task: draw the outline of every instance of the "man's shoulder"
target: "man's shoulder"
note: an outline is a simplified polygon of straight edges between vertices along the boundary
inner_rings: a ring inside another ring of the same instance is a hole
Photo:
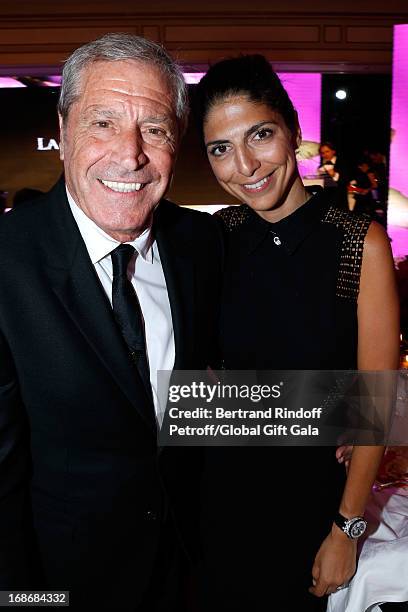
[[[174,215],[183,216],[192,218],[205,217],[211,217],[210,214],[197,209],[193,209],[186,205],[180,205],[173,202],[167,199],[161,199],[159,206],[159,210],[164,210],[167,214]]]
[[[199,260],[204,257],[208,260],[222,258],[223,248],[223,239],[221,230],[218,223],[211,214],[204,212],[177,205],[167,200],[162,200],[157,210],[155,221],[158,239],[170,241],[173,246],[176,250],[183,250]]]
[[[198,210],[179,205],[164,199],[160,203],[158,209],[158,219],[163,222],[170,222],[188,225],[196,230],[217,232],[217,224],[211,214]]]

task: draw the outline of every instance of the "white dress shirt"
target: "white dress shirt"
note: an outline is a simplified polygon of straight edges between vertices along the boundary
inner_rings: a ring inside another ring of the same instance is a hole
[[[174,336],[170,306],[166,284],[157,244],[151,237],[150,227],[133,241],[126,242],[135,248],[136,252],[128,268],[128,276],[134,286],[139,302],[144,320],[147,356],[150,370],[150,380],[152,388],[154,405],[157,418],[161,423],[165,408],[167,391],[160,389],[160,398],[158,393],[157,376],[157,370],[172,370],[174,366],[175,354]],[[112,305],[112,284],[113,278],[112,263],[110,254],[120,243],[105,232],[92,221],[77,205],[67,189],[68,200],[71,210],[99,279]]]
[[[329,161],[324,161],[324,159],[318,169],[319,174],[323,174],[327,173],[327,170],[325,166],[327,165],[330,167],[334,167],[336,163],[337,159],[337,156],[333,156]],[[336,171],[332,177],[331,178],[337,183],[340,177],[340,176],[339,172]]]

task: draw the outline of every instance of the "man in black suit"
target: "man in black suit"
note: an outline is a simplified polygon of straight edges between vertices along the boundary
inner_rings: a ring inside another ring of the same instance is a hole
[[[325,141],[320,144],[319,151],[321,158],[321,163],[318,169],[318,173],[324,178],[324,186],[326,190],[326,194],[336,206],[342,209],[348,209],[347,198],[347,192],[346,187],[348,183],[347,171],[343,163],[338,159],[336,149],[332,143]]]
[[[65,64],[59,107],[61,147],[65,176],[47,195],[4,216],[0,226],[0,589],[62,589],[71,591],[71,609],[132,611],[181,610],[177,589],[183,554],[193,552],[191,529],[194,519],[194,481],[197,476],[194,449],[157,448],[157,429],[164,403],[157,386],[156,370],[205,369],[212,359],[221,262],[221,241],[212,217],[180,208],[162,198],[169,186],[187,114],[186,90],[182,74],[160,46],[133,35],[111,34],[77,49]]]

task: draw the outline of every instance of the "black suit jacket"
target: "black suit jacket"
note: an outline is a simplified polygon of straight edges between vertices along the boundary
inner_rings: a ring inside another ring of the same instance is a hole
[[[128,355],[107,300],[69,207],[62,180],[49,194],[2,217],[0,225],[0,585],[2,589],[37,587],[69,589],[74,593],[94,593],[94,609],[134,609],[149,582],[164,514],[171,508],[187,549],[189,525],[185,517],[194,518],[194,449],[158,449],[153,409]],[[213,219],[162,200],[155,212],[153,224],[169,294],[174,329],[177,369],[204,369],[213,360],[222,253],[219,232]]]
[[[347,195],[347,187],[349,180],[349,170],[346,164],[337,156],[333,168],[339,175],[337,182],[331,179],[329,175],[323,175],[326,177],[325,184],[325,193],[332,203],[334,203],[339,208],[348,210]],[[322,159],[318,170],[322,169],[326,162]]]

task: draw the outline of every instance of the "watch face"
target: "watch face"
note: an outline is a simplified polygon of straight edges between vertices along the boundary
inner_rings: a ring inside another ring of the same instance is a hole
[[[350,527],[349,533],[351,538],[356,539],[358,538],[365,532],[366,528],[366,523],[365,521],[361,519],[357,519]]]

